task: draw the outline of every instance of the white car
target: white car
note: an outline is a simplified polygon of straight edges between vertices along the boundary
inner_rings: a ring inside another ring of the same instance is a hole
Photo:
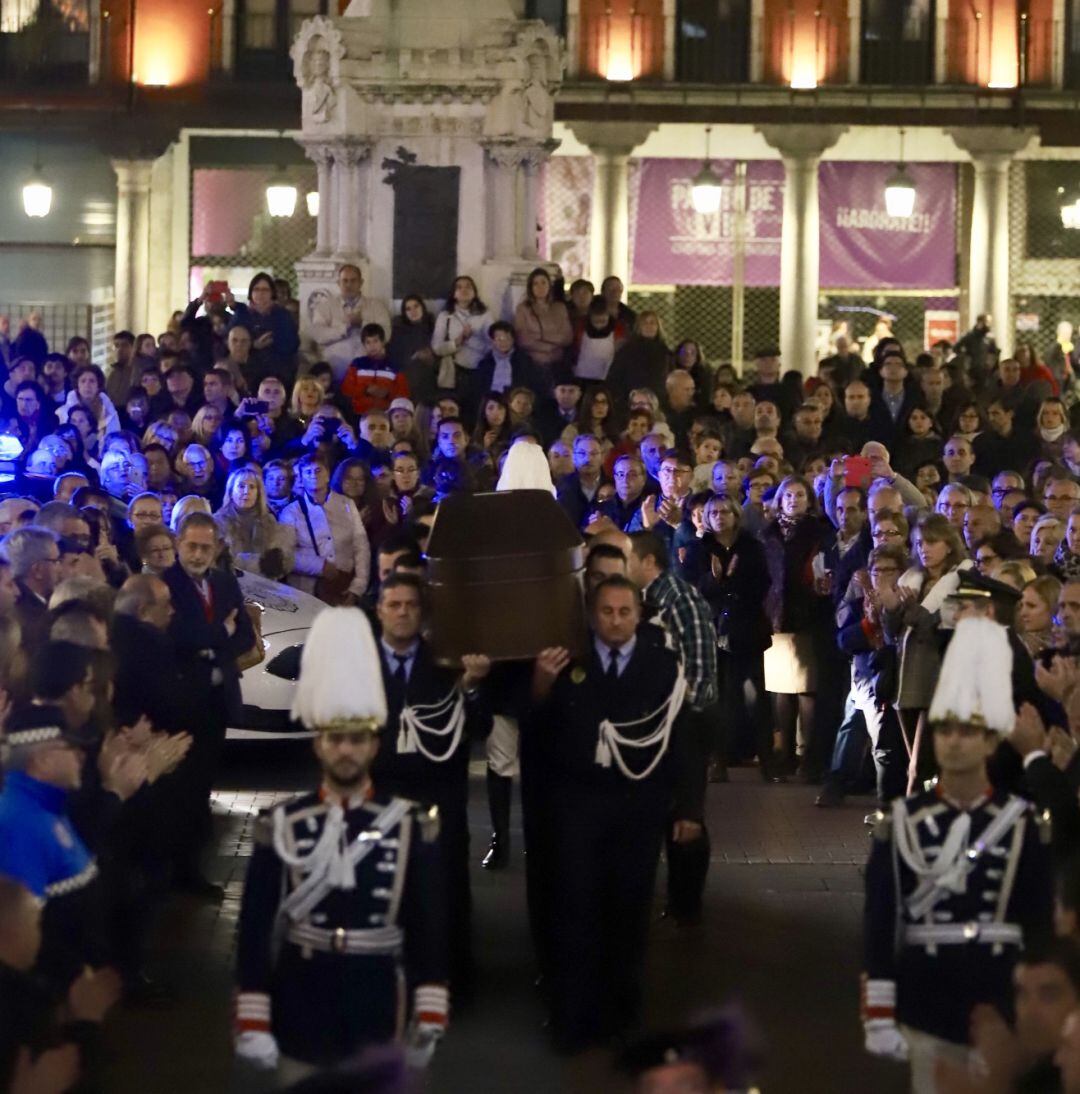
[[[244,671],[240,678],[243,706],[240,724],[228,728],[227,738],[233,740],[299,738],[312,736],[289,717],[295,686],[294,681],[267,671],[268,667],[278,655],[303,644],[314,617],[327,605],[314,596],[289,586],[252,573],[238,572],[238,578],[245,602],[258,604],[262,610],[262,635],[265,657],[261,663]]]

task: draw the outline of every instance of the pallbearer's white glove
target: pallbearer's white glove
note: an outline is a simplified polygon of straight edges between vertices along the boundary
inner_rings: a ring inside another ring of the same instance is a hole
[[[419,1070],[425,1069],[429,1064],[438,1042],[444,1035],[448,1026],[449,1006],[448,989],[442,985],[424,984],[416,988],[414,998],[414,1012],[405,1046],[405,1055],[407,1066]]]

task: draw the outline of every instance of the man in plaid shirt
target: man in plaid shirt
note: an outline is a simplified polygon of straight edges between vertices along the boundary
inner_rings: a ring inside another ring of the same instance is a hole
[[[637,531],[630,535],[632,548],[628,563],[628,576],[642,590],[648,614],[657,616],[680,656],[687,685],[687,694],[683,716],[687,723],[687,730],[696,736],[699,746],[694,752],[702,757],[700,773],[694,772],[704,785],[706,774],[705,759],[711,751],[709,736],[718,697],[717,662],[717,639],[710,608],[698,590],[672,572],[667,547],[653,531]],[[709,860],[710,846],[707,830],[703,825],[701,837],[688,843],[677,843],[669,833],[667,846],[668,866],[667,914],[682,926],[700,921],[703,889]]]

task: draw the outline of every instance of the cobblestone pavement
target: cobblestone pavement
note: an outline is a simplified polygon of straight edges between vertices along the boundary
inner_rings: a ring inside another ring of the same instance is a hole
[[[904,1090],[902,1071],[863,1055],[857,1013],[862,867],[868,845],[862,819],[872,802],[862,798],[839,810],[813,809],[814,788],[797,785],[764,786],[752,769],[737,769],[731,783],[710,787],[707,813],[713,846],[704,925],[681,933],[658,922],[650,947],[646,1023],[664,1027],[705,1006],[738,999],[760,1028],[767,1045],[766,1094],[871,1091],[887,1094]],[[150,970],[174,987],[176,1000],[167,1007],[121,1010],[110,1028],[106,1091],[117,1094],[160,1094],[229,1091],[229,995],[235,927],[255,815],[314,779],[305,747],[275,743],[232,752],[215,804],[220,834],[211,875],[226,886],[226,901],[214,907],[177,897],[162,911]],[[426,1089],[439,1094],[619,1090],[601,1057],[566,1063],[547,1050],[532,985],[533,973],[524,904],[524,872],[518,837],[512,868],[495,876],[473,869],[477,951],[482,979],[476,1006],[453,1019],[451,1032],[438,1053]],[[474,866],[483,853],[487,835],[482,766],[474,765],[471,814]]]

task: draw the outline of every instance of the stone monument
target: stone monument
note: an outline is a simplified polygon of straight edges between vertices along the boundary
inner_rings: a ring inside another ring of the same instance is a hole
[[[553,103],[564,74],[562,41],[546,23],[518,18],[510,0],[353,0],[342,17],[314,17],[304,22],[291,49],[295,76],[302,93],[302,146],[318,169],[319,208],[316,250],[297,265],[303,326],[313,293],[336,291],[335,272],[342,262],[353,262],[365,272],[365,294],[393,300],[413,291],[429,299],[445,297],[456,272],[472,274],[491,309],[506,312],[520,295],[528,270],[538,264],[538,172],[558,143],[552,139]]]

